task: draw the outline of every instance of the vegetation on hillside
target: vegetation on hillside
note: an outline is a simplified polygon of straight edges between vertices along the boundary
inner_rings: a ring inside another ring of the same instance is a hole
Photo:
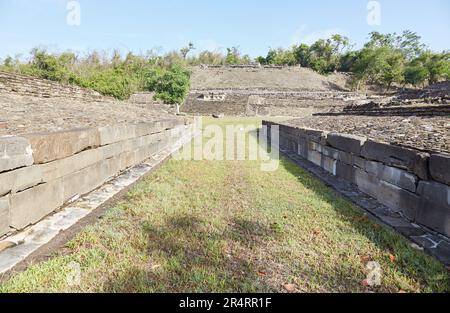
[[[354,85],[357,90],[361,84],[376,84],[388,89],[394,84],[403,85],[409,84],[415,86],[421,86],[426,83],[432,84],[440,80],[450,78],[450,52],[435,53],[427,49],[421,42],[421,38],[415,32],[405,31],[400,35],[395,33],[389,34],[382,34],[378,32],[370,33],[369,41],[359,50],[353,50],[347,37],[336,34],[327,39],[320,39],[310,46],[304,44],[296,45],[289,49],[271,49],[266,57],[258,57],[257,61],[263,64],[290,65],[299,65],[310,68],[322,74],[338,71],[345,72],[352,72],[354,76]]]
[[[29,62],[23,63],[18,59],[6,58],[0,70],[12,71],[64,83],[77,85],[83,87],[92,89],[104,95],[114,97],[118,99],[127,99],[134,93],[140,91],[150,91],[155,92],[155,97],[169,104],[182,103],[189,89],[190,79],[190,73],[185,66],[183,61],[179,55],[168,54],[162,57],[151,53],[145,56],[129,53],[124,59],[116,50],[111,55],[99,53],[95,51],[83,57],[71,52],[66,52],[59,54],[52,54],[42,49],[33,49]]]
[[[372,32],[367,43],[359,50],[354,50],[348,37],[336,34],[326,39],[321,39],[310,45],[302,44],[286,49],[270,49],[266,57],[261,56],[253,60],[249,55],[243,55],[238,47],[227,48],[226,54],[216,51],[200,51],[194,55],[195,45],[191,43],[177,51],[160,54],[150,51],[144,55],[137,55],[130,52],[124,58],[117,50],[110,54],[95,51],[83,56],[70,52],[52,54],[43,49],[33,49],[28,62],[24,62],[19,58],[7,57],[0,66],[0,70],[12,71],[88,88],[98,91],[102,94],[120,99],[126,99],[136,91],[155,91],[155,98],[171,104],[182,104],[190,88],[190,75],[189,66],[204,64],[212,65],[260,63],[266,65],[302,66],[323,74],[339,71],[354,73],[353,85],[356,90],[363,84],[372,84],[381,86],[388,90],[392,85],[403,86],[407,85],[422,86],[450,78],[450,51],[438,53],[429,50],[422,44],[420,36],[410,31],[404,31],[401,35]]]

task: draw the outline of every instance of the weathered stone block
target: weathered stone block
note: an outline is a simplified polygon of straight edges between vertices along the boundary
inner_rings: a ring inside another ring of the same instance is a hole
[[[65,202],[77,196],[80,196],[86,194],[102,185],[119,173],[121,164],[121,160],[120,155],[107,160],[103,160],[93,165],[74,173],[68,175],[62,178],[63,192],[63,201]]]
[[[61,159],[71,156],[86,149],[98,147],[100,143],[99,134],[96,129],[79,129],[74,130],[46,133],[39,133],[26,135],[26,138],[30,141],[33,152],[34,164],[42,164]]]
[[[397,186],[412,192],[416,192],[416,188],[418,180],[416,176],[403,170],[396,168],[387,166],[381,163],[372,161],[366,161],[366,171],[374,175],[379,179]]]
[[[353,156],[353,164],[354,166],[359,168],[365,170],[366,164],[366,160],[362,158],[357,156]]]
[[[137,125],[116,125],[112,126],[101,127],[98,129],[100,138],[100,145],[102,146],[107,145],[134,138],[136,137],[136,131]]]
[[[9,232],[10,213],[10,209],[9,196],[1,198],[0,199],[0,236],[2,236]]]
[[[434,203],[440,207],[445,207],[450,211],[450,186],[436,182],[432,182],[420,181],[418,187],[417,192],[421,197],[426,199]]]
[[[360,155],[362,145],[366,142],[367,138],[365,137],[344,134],[330,133],[327,137],[327,143],[331,146],[340,150],[358,155]]]
[[[322,154],[328,157],[332,158],[336,160],[339,159],[339,155],[341,151],[338,150],[327,146],[320,146],[322,147],[320,152],[322,152]]]
[[[316,142],[312,141],[308,141],[308,149],[310,150],[314,150],[320,152],[322,152],[322,148],[323,146]]]
[[[339,158],[338,156],[339,161],[340,161],[349,165],[353,165],[354,162],[354,158],[356,158],[356,156],[350,153],[342,151],[339,152]]]
[[[356,168],[355,175],[355,181],[359,189],[363,192],[378,200],[381,203],[398,212],[400,211],[404,213],[409,219],[414,220],[418,209],[419,200],[420,200],[418,196],[399,187],[380,180],[376,176]]]
[[[303,137],[307,139],[308,140],[320,143],[323,141],[324,136],[326,136],[326,132],[318,130],[306,128],[299,128],[298,130],[301,137]]]
[[[38,166],[41,171],[42,175],[42,182],[48,182],[65,176],[78,171],[94,164],[100,161],[103,156],[101,152],[101,148],[97,148],[84,151],[75,155],[59,160],[44,164]]]
[[[308,155],[308,146],[307,142],[305,138],[299,137],[298,146],[298,152],[297,150],[298,155],[299,155],[304,158],[307,159]]]
[[[141,123],[136,125],[135,134],[136,137],[144,136],[159,133],[166,130],[175,128],[176,127],[181,125],[185,125],[183,120],[173,119],[166,119],[164,120],[156,121],[148,123]]]
[[[314,150],[308,150],[308,154],[307,159],[311,162],[318,166],[322,166],[322,154]]]
[[[33,164],[33,152],[30,143],[26,138],[10,136],[0,137],[0,173],[22,167],[29,166]]]
[[[355,169],[353,166],[340,161],[338,161],[336,165],[336,176],[340,177],[341,178],[354,184],[356,183],[355,178]]]
[[[63,186],[60,179],[51,182],[39,185],[19,193],[13,194],[10,197],[10,207],[11,227],[20,230],[31,224],[35,223],[58,208],[63,205]]]
[[[6,172],[0,174],[0,197],[10,192],[16,193],[37,185],[42,182],[42,173],[41,169],[37,166],[30,166],[28,167],[20,168],[12,171]]]
[[[384,163],[388,165],[403,168],[412,171],[414,171],[416,160],[416,156],[418,152],[414,150],[392,145],[384,143],[377,142],[369,140],[363,146],[361,151],[361,155],[365,158],[370,160],[377,161]]]
[[[450,155],[446,154],[433,154],[430,158],[429,165],[430,173],[432,178],[435,180],[445,184],[450,185]]]
[[[335,176],[336,176],[336,168],[337,160],[330,158],[326,156],[322,155],[321,166],[324,169],[331,174]]]
[[[429,162],[430,156],[428,153],[422,152],[418,152],[416,155],[414,163],[414,167],[413,171],[420,179],[425,180],[429,180]]]
[[[430,182],[420,181],[417,193],[421,196],[416,222],[419,223],[445,235],[450,236],[450,187],[446,185],[435,182]]]

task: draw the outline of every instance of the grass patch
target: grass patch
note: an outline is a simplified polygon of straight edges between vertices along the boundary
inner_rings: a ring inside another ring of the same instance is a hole
[[[285,292],[285,284],[292,284],[297,292],[449,292],[447,270],[437,261],[412,247],[402,236],[370,220],[349,202],[339,197],[322,183],[288,160],[282,159],[279,169],[274,172],[261,172],[259,161],[178,161],[172,160],[135,187],[120,204],[113,208],[97,223],[87,227],[49,260],[35,265],[0,285],[0,292],[40,292],[44,291],[75,292]],[[382,272],[382,284],[378,288],[367,287],[360,284],[367,276],[365,266],[368,261],[379,262]],[[81,270],[80,284],[72,285],[66,281],[72,270],[67,266],[72,262],[79,263]],[[257,119],[227,119],[223,120],[207,120],[206,124],[214,122],[221,125],[259,123]]]

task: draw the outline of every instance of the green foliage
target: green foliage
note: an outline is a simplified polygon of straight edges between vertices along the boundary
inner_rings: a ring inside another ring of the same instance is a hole
[[[34,49],[31,53],[31,60],[27,63],[20,62],[20,57],[7,57],[0,66],[0,70],[13,71],[65,83],[79,85],[119,99],[126,99],[135,92],[149,90],[156,92],[156,97],[168,103],[182,103],[189,87],[189,74],[187,66],[205,64],[213,65],[236,64],[249,64],[253,60],[247,55],[243,55],[237,46],[228,48],[226,54],[216,51],[204,51],[188,56],[195,48],[192,42],[178,51],[172,51],[162,55],[152,50],[143,55],[136,55],[129,53],[124,59],[118,50],[110,54],[94,51],[82,57],[70,52],[59,54],[51,54],[42,49]],[[310,46],[305,44],[295,45],[288,49],[278,48],[269,50],[266,57],[260,56],[254,60],[261,64],[266,64],[308,67],[322,75],[337,71],[352,72],[356,88],[366,83],[375,84],[388,89],[392,86],[410,84],[415,86],[427,83],[431,84],[450,77],[450,52],[436,53],[427,50],[416,33],[407,30],[400,34],[382,34],[378,32],[371,32],[368,41],[361,50],[352,50],[348,37],[337,34],[325,39],[319,39]]]
[[[349,38],[337,34],[327,39],[320,39],[310,46],[305,44],[295,45],[289,49],[284,49],[280,48],[276,49],[270,49],[265,59],[261,57],[258,59],[260,63],[266,64],[285,65],[291,66],[298,65],[311,68],[316,71],[323,74],[329,73],[338,70],[340,67],[340,61],[343,51],[349,47]]]
[[[405,83],[410,84],[414,86],[417,86],[424,83],[429,77],[429,73],[426,67],[422,66],[424,65],[410,65],[409,66],[405,68],[404,77],[405,75]]]
[[[378,84],[389,89],[392,84],[411,84],[415,86],[424,83],[427,79],[429,84],[435,83],[442,79],[448,79],[449,75],[449,71],[450,53],[435,53],[424,50],[424,45],[420,43],[420,37],[416,34],[410,31],[405,31],[402,35],[392,34],[381,34],[377,32],[372,33],[369,41],[359,53],[354,65],[353,70],[357,83],[368,82]]]
[[[227,48],[227,54],[222,64],[227,64],[231,65],[236,64],[247,64],[251,63],[252,60],[249,55],[242,55],[241,51],[240,51],[239,47],[230,47],[232,48]]]
[[[148,90],[155,91],[158,98],[168,103],[182,103],[189,87],[189,75],[185,68],[185,62],[180,54],[176,52],[171,52],[163,56],[156,56],[151,53],[146,56],[139,56],[129,53],[124,60],[118,51],[113,51],[112,56],[104,55],[94,51],[82,59],[69,51],[58,55],[49,53],[41,49],[34,49],[31,53],[31,60],[27,64],[16,62],[10,57],[5,60],[2,69],[10,71],[14,71],[67,84],[72,84],[95,90],[106,96],[111,96],[121,100],[128,99],[134,92]],[[149,83],[151,75],[155,82],[150,90]]]
[[[146,83],[146,89],[155,92],[155,98],[164,101],[164,103],[173,104],[182,104],[190,88],[190,72],[178,66],[174,66],[169,69],[155,70],[148,73]]]

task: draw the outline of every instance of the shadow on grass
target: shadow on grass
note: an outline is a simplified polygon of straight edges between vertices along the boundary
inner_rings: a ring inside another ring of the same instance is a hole
[[[164,224],[156,227],[152,225],[144,224],[143,227],[148,237],[148,253],[154,261],[162,264],[149,264],[148,271],[132,267],[124,273],[110,281],[105,285],[105,291],[110,292],[277,292],[258,277],[258,270],[253,262],[246,256],[248,252],[264,244],[265,240],[277,235],[271,226],[241,218],[232,218],[223,230],[216,229],[210,224],[196,216],[188,215],[176,215],[165,218]]]

